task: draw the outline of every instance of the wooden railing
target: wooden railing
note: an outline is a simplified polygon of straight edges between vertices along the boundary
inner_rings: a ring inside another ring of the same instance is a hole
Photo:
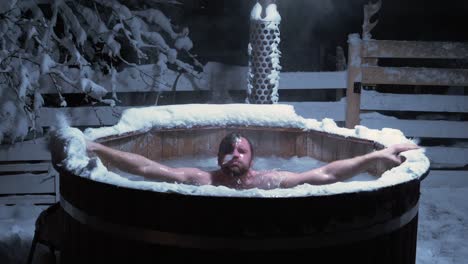
[[[415,138],[430,139],[434,142],[443,142],[438,145],[427,146],[427,154],[431,161],[431,173],[428,179],[429,185],[437,186],[454,185],[468,185],[468,144],[452,144],[457,141],[465,143],[468,138],[468,123],[465,118],[468,111],[468,99],[466,87],[468,86],[468,64],[458,68],[443,67],[431,68],[423,65],[429,62],[445,62],[437,64],[468,60],[468,43],[444,42],[432,42],[377,40],[361,40],[357,34],[350,35],[346,126],[351,128],[359,124],[372,128],[380,129],[384,127],[400,129],[406,136]],[[419,67],[390,67],[378,66],[382,62],[388,61],[389,58],[393,61],[418,62]],[[401,93],[408,90],[408,86],[417,88],[420,93]],[[432,91],[436,90],[437,94],[431,94],[424,92],[430,87]],[[378,87],[382,85],[386,85],[386,94]],[[397,117],[386,115],[388,113],[397,113]],[[449,93],[449,86],[451,90],[459,90],[453,94]],[[394,92],[387,92],[390,88]],[[400,89],[405,86],[406,90]]]

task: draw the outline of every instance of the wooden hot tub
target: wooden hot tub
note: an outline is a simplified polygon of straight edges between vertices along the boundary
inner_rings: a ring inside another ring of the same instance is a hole
[[[234,261],[257,261],[295,263],[301,261],[317,263],[415,263],[418,216],[418,204],[421,177],[394,185],[366,191],[286,197],[258,197],[193,195],[174,192],[158,192],[118,186],[75,175],[61,167],[60,172],[60,184],[61,204],[65,212],[63,231],[64,242],[61,254],[62,263],[124,262],[129,263],[173,263],[177,261],[215,261],[220,263]],[[119,149],[141,154],[157,161],[184,156],[215,156],[222,137],[231,132],[241,132],[253,142],[256,156],[276,155],[281,157],[308,156],[326,162],[361,155],[382,147],[372,141],[315,131],[305,131],[293,128],[253,127],[236,126],[232,127],[199,127],[187,129],[153,129],[147,132],[132,132],[121,135],[101,138],[100,142]],[[382,164],[376,164],[371,172],[378,175],[386,169]]]

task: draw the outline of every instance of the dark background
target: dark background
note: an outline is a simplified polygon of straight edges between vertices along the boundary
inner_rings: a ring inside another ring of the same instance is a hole
[[[281,28],[281,50],[283,54],[281,60],[283,71],[333,71],[335,66],[333,57],[337,46],[342,46],[347,53],[347,36],[351,33],[361,33],[361,29],[363,17],[363,5],[369,2],[368,0],[277,0],[278,9],[282,17]],[[202,62],[217,61],[229,64],[242,65],[247,65],[247,52],[250,12],[256,1],[252,0],[179,0],[181,5],[165,5],[164,10],[174,23],[180,25],[187,25],[190,29],[190,36],[194,43],[193,53],[198,55]],[[439,1],[429,0],[383,0],[381,10],[372,18],[380,21],[371,33],[373,38],[378,39],[444,41],[468,41],[468,0]]]

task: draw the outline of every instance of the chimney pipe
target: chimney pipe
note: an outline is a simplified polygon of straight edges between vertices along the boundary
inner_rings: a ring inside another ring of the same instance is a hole
[[[259,104],[274,104],[278,102],[279,75],[281,68],[279,61],[281,52],[279,51],[280,35],[279,27],[281,18],[276,8],[275,0],[259,0],[253,8],[251,12],[250,25],[250,41],[248,49],[249,57],[248,82],[246,103]]]

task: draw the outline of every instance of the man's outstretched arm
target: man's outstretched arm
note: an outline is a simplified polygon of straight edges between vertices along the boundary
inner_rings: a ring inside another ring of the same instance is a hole
[[[315,184],[315,185],[328,184],[345,180],[368,170],[375,162],[380,161],[388,163],[392,167],[400,165],[402,161],[399,155],[402,152],[418,148],[418,146],[413,144],[398,144],[384,149],[363,155],[347,159],[335,161],[316,169],[301,173],[288,173],[284,178],[281,184],[281,187],[288,188],[304,183]]]
[[[209,173],[195,168],[172,168],[159,163],[140,155],[128,152],[117,150],[95,142],[87,141],[87,150],[95,153],[101,158],[109,162],[113,166],[123,171],[133,174],[157,180],[172,182],[188,183],[193,184],[209,184]]]

